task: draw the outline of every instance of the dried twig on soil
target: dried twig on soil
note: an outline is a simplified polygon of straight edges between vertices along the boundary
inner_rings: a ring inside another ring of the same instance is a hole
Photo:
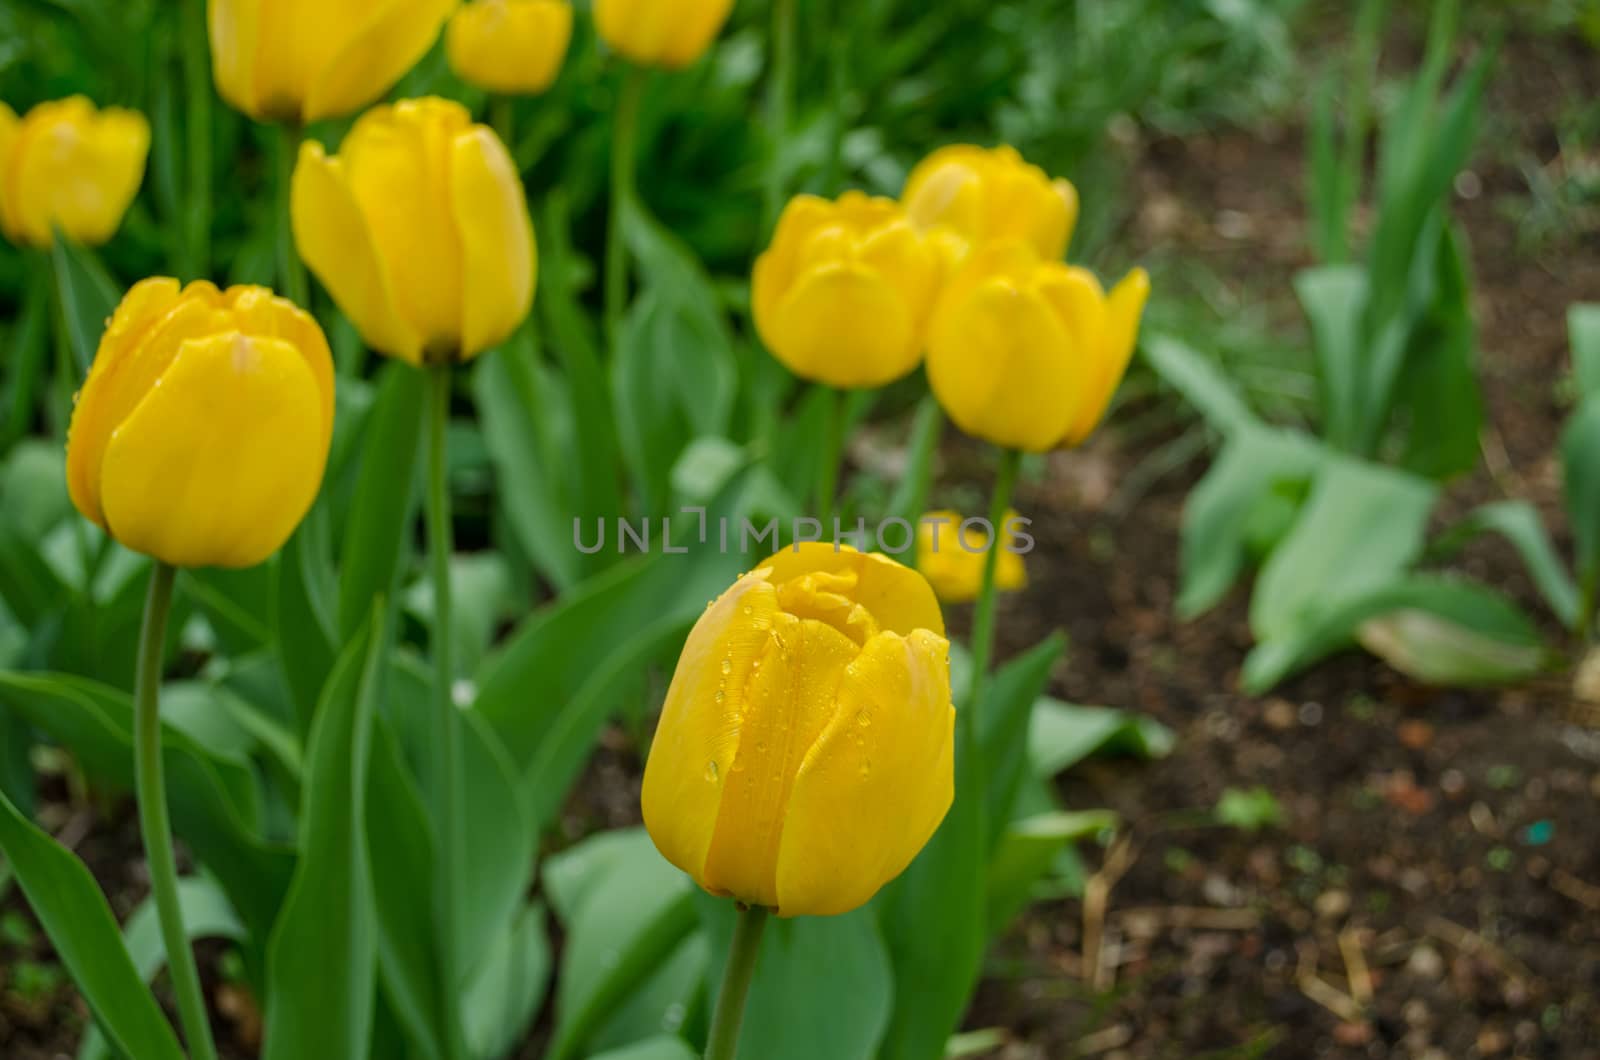
[[[1139,907],[1122,910],[1112,915],[1112,919],[1121,924],[1127,933],[1143,937],[1153,936],[1166,929],[1194,929],[1212,931],[1247,931],[1259,928],[1261,921],[1260,914],[1252,909],[1220,909],[1192,906],[1173,907]]]
[[[1550,879],[1552,887],[1559,893],[1593,910],[1600,911],[1600,887],[1588,883],[1564,869],[1556,868],[1551,872]]]
[[[1365,955],[1360,934],[1356,929],[1345,927],[1338,936],[1339,949],[1345,964],[1351,997],[1364,1008],[1370,1005],[1374,996],[1374,984]]]
[[[1131,837],[1123,835],[1113,844],[1101,868],[1086,884],[1083,907],[1084,925],[1083,970],[1089,979],[1089,985],[1096,990],[1108,990],[1112,984],[1114,973],[1112,965],[1104,959],[1106,955],[1105,938],[1106,915],[1111,892],[1117,883],[1133,864],[1136,854]]]
[[[1116,1024],[1082,1037],[1076,1044],[1076,1054],[1082,1056],[1090,1056],[1122,1047],[1132,1040],[1133,1032],[1127,1024]]]
[[[1424,929],[1430,935],[1471,956],[1481,957],[1508,979],[1520,986],[1525,986],[1537,979],[1532,971],[1502,948],[1480,934],[1442,917],[1430,915]]]

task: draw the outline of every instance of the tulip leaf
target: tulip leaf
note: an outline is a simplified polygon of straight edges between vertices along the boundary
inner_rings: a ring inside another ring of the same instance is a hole
[[[366,804],[372,722],[386,640],[381,631],[382,601],[378,602],[367,631],[350,642],[334,667],[316,713],[308,746],[298,867],[269,943],[264,1060],[293,1060],[318,1055],[366,1056],[373,1023],[377,945],[377,926],[366,830]]]
[[[180,590],[204,615],[224,650],[230,655],[240,655],[272,645],[274,636],[269,617],[272,613],[277,565],[282,562],[281,558],[242,571],[217,568],[183,570],[179,580]]]
[[[462,809],[464,870],[457,921],[458,967],[470,970],[506,931],[527,892],[535,866],[537,832],[530,824],[519,789],[516,769],[491,727],[474,712],[461,715]]]
[[[338,583],[338,643],[348,640],[369,616],[374,597],[393,598],[409,556],[417,494],[418,469],[423,433],[420,429],[426,388],[424,373],[407,364],[392,360],[385,365],[374,408],[369,414],[360,451],[354,498],[345,524]]]
[[[1562,430],[1560,446],[1563,469],[1564,499],[1573,534],[1576,563],[1581,581],[1590,587],[1600,580],[1600,400],[1584,400]],[[1592,616],[1581,616],[1585,621]]]
[[[992,935],[1002,932],[1027,904],[1036,885],[1069,842],[1093,836],[1116,825],[1117,816],[1109,811],[1064,812],[1054,811],[1032,816],[1010,823],[1005,829],[990,860],[988,875],[987,931]]]
[[[1124,754],[1144,759],[1164,757],[1174,747],[1175,737],[1169,729],[1152,719],[1116,709],[1071,704],[1046,696],[1036,700],[1030,713],[1027,740],[1028,757],[1034,774],[1042,778],[1053,778],[1091,756]]]
[[[562,972],[557,981],[555,1030],[547,1055],[550,1060],[567,1060],[578,1055],[608,1015],[658,968],[662,962],[690,935],[697,923],[694,888],[689,879],[658,856],[641,828],[630,832],[631,841],[613,848],[608,866],[591,877],[569,914]]]
[[[549,982],[552,957],[545,926],[545,913],[541,904],[528,905],[507,929],[499,933],[472,974],[463,1001],[463,1015],[468,1043],[475,1057],[498,1057],[507,1055],[525,1035],[544,998]]]
[[[1439,557],[1451,554],[1468,540],[1484,533],[1497,533],[1514,547],[1522,559],[1530,576],[1554,615],[1569,629],[1576,626],[1580,609],[1579,592],[1556,550],[1537,510],[1526,500],[1506,500],[1484,505],[1476,509],[1431,544],[1430,556]]]
[[[299,735],[306,736],[311,728],[317,706],[338,651],[330,590],[331,575],[326,540],[327,510],[318,504],[286,544],[276,567],[277,585],[274,621],[279,660],[295,706]]]
[[[1568,312],[1568,331],[1574,372],[1581,397],[1585,400],[1600,395],[1600,303],[1573,305]]]
[[[164,764],[175,831],[219,880],[254,938],[265,938],[288,886],[294,859],[288,850],[263,840],[255,830],[260,801],[251,769],[209,753],[176,728],[164,722],[162,739]],[[73,751],[87,773],[101,782],[129,790],[133,787],[132,697],[83,678],[59,675],[0,673],[0,702]]]
[[[57,231],[51,254],[58,295],[79,379],[86,375],[93,361],[103,332],[123,294],[91,250],[76,244]]]
[[[1162,379],[1198,410],[1211,427],[1226,436],[1240,429],[1260,425],[1258,420],[1232,382],[1225,377],[1213,361],[1186,343],[1170,335],[1152,334],[1139,343],[1145,359]]]
[[[178,899],[188,939],[224,938],[243,943],[248,936],[224,894],[215,883],[204,877],[186,877],[178,881]],[[165,966],[167,957],[153,900],[147,898],[135,911],[124,928],[123,941],[138,974],[144,982],[151,982]],[[112,1054],[104,1037],[96,1026],[87,1031],[77,1054],[78,1060],[110,1060]]]
[[[987,839],[992,850],[1011,816],[1020,784],[1028,773],[1028,733],[1034,704],[1048,684],[1053,666],[1066,650],[1066,637],[1058,631],[986,678],[978,720],[988,800]],[[953,686],[964,691],[965,683]]]
[[[6,357],[4,420],[0,420],[0,454],[31,430],[38,405],[39,385],[43,377],[49,343],[51,307],[50,278],[40,269],[36,275],[28,277],[24,289],[21,313],[10,335]]]
[[[660,1036],[595,1055],[591,1060],[697,1060],[700,1054],[678,1037]]]
[[[131,960],[107,901],[81,861],[21,815],[8,799],[0,794],[0,847],[37,918],[89,1007],[99,1027],[122,1054],[146,1060],[182,1060],[184,1055],[165,1017]]]

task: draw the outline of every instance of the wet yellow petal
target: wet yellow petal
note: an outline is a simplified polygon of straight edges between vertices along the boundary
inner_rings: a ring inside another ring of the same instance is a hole
[[[707,889],[752,904],[779,908],[778,871],[780,844],[789,821],[790,793],[803,760],[834,715],[839,684],[860,650],[854,641],[824,622],[779,612],[745,691],[744,714],[734,761],[726,779],[704,877]]]
[[[332,354],[322,329],[309,314],[286,299],[275,296],[269,289],[253,286],[240,286],[229,289],[224,298],[234,324],[246,335],[267,338],[281,339],[302,355],[319,387],[325,446],[331,441],[335,406],[335,387]]]
[[[422,363],[422,338],[401,315],[366,221],[348,185],[342,160],[329,160],[318,142],[304,144],[293,178],[291,211],[296,245],[301,256],[372,348],[415,364]]]
[[[767,571],[756,571],[741,578],[700,617],[687,639],[667,693],[657,733],[645,770],[641,801],[646,826],[662,856],[695,879],[702,881],[725,785],[731,773],[745,719],[745,691],[754,670],[754,664],[768,643],[778,603]]]
[[[463,79],[486,90],[506,94],[538,94],[548,89],[559,73],[571,39],[574,14],[569,0],[476,0],[461,7],[451,19],[446,35],[448,59],[453,70]]]
[[[868,611],[882,629],[908,635],[918,629],[926,629],[943,636],[945,628],[938,602],[925,579],[915,571],[879,553],[864,553],[843,545],[836,549],[831,542],[807,542],[783,549],[764,561],[758,569],[770,571],[775,584],[780,584],[815,573],[850,573],[857,580],[850,596]]]
[[[503,341],[522,323],[531,308],[535,290],[537,261],[534,234],[524,194],[515,166],[498,137],[481,125],[458,137],[453,144],[451,186],[455,218],[460,237],[464,273],[460,355],[467,359]]]
[[[1112,290],[1107,300],[1103,330],[1093,361],[1093,376],[1085,383],[1085,395],[1072,428],[1066,438],[1067,445],[1080,444],[1098,425],[1125,373],[1136,343],[1141,318],[1150,290],[1148,274],[1142,268],[1135,268]]]
[[[128,547],[174,565],[244,567],[258,564],[279,548],[308,510],[317,493],[326,456],[320,387],[301,353],[280,340],[248,337],[234,331],[185,342],[159,382],[112,434],[102,469],[104,513],[112,534]]]
[[[778,858],[776,910],[783,916],[840,914],[861,906],[908,865],[936,830],[953,800],[954,713],[949,687],[948,642],[924,629],[905,637],[890,632],[876,636],[847,668],[837,690],[837,705],[819,740],[808,750],[792,783]]]
[[[320,9],[353,8],[366,16],[353,32],[342,32],[334,38],[339,48],[325,61],[312,60],[306,73],[309,79],[303,118],[313,121],[350,114],[384,95],[432,46],[458,0],[390,0],[374,12],[371,3],[356,3],[346,0],[327,5],[327,0],[317,0]]]

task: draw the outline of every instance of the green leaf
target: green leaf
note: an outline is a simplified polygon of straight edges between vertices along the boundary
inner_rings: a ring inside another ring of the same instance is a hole
[[[320,703],[308,745],[299,864],[269,944],[264,1060],[295,1060],[318,1055],[365,1056],[373,1023],[377,927],[365,822],[370,733],[385,642],[381,629],[381,601],[366,632],[352,640],[335,665]]]
[[[1389,583],[1421,553],[1427,521],[1437,494],[1431,482],[1403,472],[1334,455],[1322,463],[1296,525],[1263,567],[1251,602],[1250,625],[1259,642],[1290,634],[1311,615],[1324,612],[1331,606]]]
[[[1175,743],[1175,737],[1167,728],[1154,720],[1116,709],[1069,704],[1050,697],[1043,697],[1033,704],[1027,735],[1028,757],[1035,775],[1044,778],[1053,778],[1080,762],[1095,755],[1127,755],[1143,759],[1159,758],[1168,755]]]
[[[458,915],[458,967],[470,969],[502,934],[522,904],[534,871],[538,834],[530,822],[519,790],[516,769],[491,727],[472,711],[460,717],[464,870]]]
[[[528,905],[507,930],[498,935],[470,979],[462,1007],[468,1043],[475,1057],[498,1057],[507,1055],[527,1033],[548,988],[552,958],[544,921],[545,911],[540,904]]]
[[[693,886],[683,874],[659,857],[642,828],[628,831],[629,840],[612,847],[602,869],[592,876],[571,910],[561,973],[557,981],[555,1031],[547,1054],[550,1060],[566,1060],[577,1055],[610,1012],[641,984],[692,933],[697,921]]]
[[[1573,305],[1568,312],[1568,329],[1574,370],[1580,393],[1585,400],[1600,393],[1600,303]]]
[[[1028,734],[1034,704],[1048,685],[1053,668],[1066,649],[1066,637],[1058,631],[1000,668],[985,681],[978,718],[989,805],[986,832],[992,852],[1012,814],[1019,786],[1028,772]],[[965,689],[970,676],[958,673],[952,666],[953,688]]]
[[[1254,833],[1264,828],[1281,826],[1284,822],[1284,814],[1281,805],[1275,796],[1265,787],[1258,785],[1248,790],[1230,787],[1225,789],[1214,807],[1213,815],[1218,824]]]
[[[0,470],[0,516],[28,539],[38,540],[63,520],[76,517],[66,488],[65,451],[58,440],[25,439],[12,448]]]
[[[1141,346],[1145,359],[1162,379],[1198,410],[1212,428],[1226,435],[1259,423],[1238,390],[1223,374],[1215,362],[1176,337],[1154,333],[1143,340]]]
[[[375,407],[367,423],[361,447],[356,491],[345,527],[338,582],[338,645],[350,639],[370,614],[373,599],[378,596],[393,597],[410,554],[417,479],[425,388],[423,371],[394,360],[384,367]]]
[[[698,1060],[700,1054],[681,1039],[674,1037],[661,1036],[636,1043],[632,1045],[595,1055],[591,1060]]]
[[[1563,470],[1564,497],[1574,539],[1574,548],[1580,579],[1586,585],[1593,584],[1600,575],[1600,400],[1585,400],[1563,428],[1560,445]]]
[[[179,880],[177,894],[188,939],[223,938],[243,943],[248,935],[222,891],[206,877],[187,877]],[[124,929],[123,940],[139,976],[146,982],[151,982],[167,963],[156,907],[148,897],[135,911]],[[110,1060],[112,1052],[97,1027],[90,1027],[77,1054],[79,1060]]]
[[[767,1060],[872,1060],[888,1025],[893,992],[893,974],[873,911],[863,908],[841,916],[771,919],[765,929],[747,1003],[737,1054]],[[731,901],[702,894],[698,900],[712,955],[707,982],[720,983],[733,933],[735,910]]]
[[[1364,404],[1372,400],[1367,362],[1368,354],[1361,328],[1369,290],[1367,274],[1359,266],[1331,265],[1303,270],[1295,276],[1295,289],[1311,325],[1320,384],[1323,436],[1336,448],[1350,451],[1357,447]]]
[[[944,415],[936,397],[928,392],[918,404],[906,448],[908,460],[886,508],[888,514],[902,518],[915,525],[926,507],[934,471],[934,459],[944,428]]]
[[[451,617],[455,654],[461,672],[471,672],[477,669],[513,605],[512,574],[504,557],[497,552],[455,554],[449,558],[452,599]],[[428,627],[434,614],[434,592],[431,575],[415,580],[405,592],[406,611],[421,624]]]
[[[68,335],[80,378],[85,375],[93,361],[103,332],[123,294],[92,251],[74,243],[58,231],[52,247],[51,256],[57,289]]]
[[[1537,510],[1525,500],[1509,500],[1486,504],[1474,510],[1437,540],[1430,549],[1433,556],[1449,555],[1468,540],[1483,533],[1497,533],[1514,547],[1522,559],[1533,581],[1553,613],[1568,629],[1576,628],[1580,607],[1578,590],[1552,543]]]
[[[1003,931],[1028,903],[1035,885],[1047,872],[1068,843],[1098,834],[1116,826],[1117,816],[1109,811],[1068,812],[1054,811],[1028,817],[1011,823],[1004,830],[991,857],[989,864],[986,920],[988,933],[992,936]]]
[[[0,794],[0,846],[34,912],[106,1036],[123,1055],[148,1060],[183,1060],[183,1053],[172,1030],[130,958],[108,904],[84,864],[20,814],[7,798]]]
[[[325,540],[327,527],[326,508],[315,507],[283,549],[276,568],[277,586],[273,621],[280,664],[293,697],[300,735],[309,734],[319,699],[336,659],[338,644],[335,635],[334,609],[331,596],[332,577]]]
[[[1299,504],[1322,456],[1317,443],[1297,432],[1254,426],[1241,429],[1226,442],[1215,461],[1185,502],[1182,529],[1181,589],[1176,604],[1178,614],[1187,620],[1219,603],[1256,553],[1270,551],[1296,516]],[[1263,529],[1265,514],[1271,525]]]

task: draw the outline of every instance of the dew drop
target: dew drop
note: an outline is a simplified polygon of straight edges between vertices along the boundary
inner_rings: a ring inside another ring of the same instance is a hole
[[[719,769],[715,760],[710,760],[707,764],[705,772],[705,778],[708,782],[715,783],[719,775]]]
[[[720,690],[714,694],[714,701],[719,704],[723,703],[726,699],[726,695],[724,691]]]
[[[753,606],[749,604],[745,604],[742,608],[742,613],[747,616],[752,615],[753,613]]]
[[[859,769],[860,776],[864,778],[869,776],[871,772],[871,762],[864,759]]]
[[[733,666],[731,659],[726,658],[721,661],[721,672],[725,675],[732,674]]]
[[[872,721],[870,711],[863,709],[857,712],[856,719],[857,725],[863,728],[871,727]]]

